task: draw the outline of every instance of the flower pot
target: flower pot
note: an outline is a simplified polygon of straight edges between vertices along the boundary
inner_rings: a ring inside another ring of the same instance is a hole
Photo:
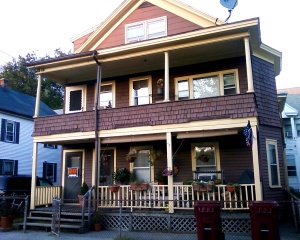
[[[100,223],[94,223],[94,230],[97,231],[101,231],[102,227],[102,224]]]
[[[194,184],[192,185],[193,187],[194,192],[195,191],[202,192],[206,192],[207,191],[207,187],[204,185]]]
[[[80,206],[82,207],[82,197],[85,195],[78,195],[79,205]],[[86,198],[85,200],[85,207],[89,206],[88,205],[88,202]]]
[[[149,185],[148,183],[131,183],[130,185],[130,189],[134,191],[146,191],[148,189]]]
[[[235,191],[236,187],[235,186],[227,185],[226,187],[226,191],[231,192],[231,193]]]
[[[12,227],[14,217],[12,216],[1,216],[1,228],[3,228],[7,229]]]
[[[120,187],[121,186],[109,186],[109,190],[114,193],[118,192]]]

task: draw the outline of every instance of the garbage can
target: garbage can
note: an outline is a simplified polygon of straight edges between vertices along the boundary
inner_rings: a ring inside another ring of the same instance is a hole
[[[222,226],[220,214],[221,210],[221,202],[219,201],[197,201],[194,205],[194,214],[196,218],[197,226],[197,239],[200,240],[211,240],[220,239],[220,240],[224,239],[224,235],[222,232]]]
[[[280,238],[279,232],[278,217],[278,213],[279,205],[277,202],[273,201],[252,201],[254,202],[249,202],[250,215],[251,221],[251,225],[252,239],[259,240],[261,239],[266,240],[279,240]]]

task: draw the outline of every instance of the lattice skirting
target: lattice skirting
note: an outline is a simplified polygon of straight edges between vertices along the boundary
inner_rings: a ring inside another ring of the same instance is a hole
[[[162,213],[164,214],[156,213],[122,213],[121,219],[119,213],[102,213],[103,221],[103,227],[106,229],[116,230],[121,228],[121,230],[126,231],[152,231],[184,233],[196,233],[197,229],[195,216],[191,214],[174,214]],[[249,214],[241,213],[221,213],[222,225],[222,231],[225,233],[251,233],[251,224]]]

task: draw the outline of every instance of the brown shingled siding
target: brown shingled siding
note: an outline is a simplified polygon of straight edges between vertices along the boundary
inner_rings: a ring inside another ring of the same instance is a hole
[[[168,36],[195,30],[201,29],[201,27],[178,16],[172,13],[153,5],[151,6],[143,7],[137,9],[129,16],[96,48],[98,49],[102,49],[121,45],[125,45],[125,25],[127,24],[141,21],[160,17],[167,16],[168,32]]]
[[[242,94],[209,98],[170,102],[166,102],[155,104],[127,107],[123,108],[107,109],[100,110],[100,129],[104,130],[140,126],[148,126],[172,124],[177,124],[196,121],[215,119],[240,118],[258,116],[255,109],[254,94]],[[88,111],[79,113],[45,117],[40,117],[35,120],[34,136],[39,136],[63,133],[94,131],[94,111]]]
[[[256,99],[257,107],[257,111],[259,116],[260,124],[272,126],[277,127],[281,127],[279,112],[277,97],[276,84],[274,72],[274,65],[260,59],[256,57],[252,57],[253,78],[254,84],[254,88]]]

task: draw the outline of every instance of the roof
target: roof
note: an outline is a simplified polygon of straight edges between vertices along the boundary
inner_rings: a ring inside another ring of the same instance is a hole
[[[296,87],[292,88],[279,89],[276,91],[280,94],[281,93],[286,93],[287,95],[286,103],[294,109],[298,111],[299,114],[300,112],[300,87]]]
[[[31,118],[34,116],[36,98],[32,96],[19,92],[6,88],[0,87],[0,111],[8,112],[9,113]],[[45,103],[41,102],[40,105],[40,109],[39,116],[56,115],[56,113],[48,106]]]

